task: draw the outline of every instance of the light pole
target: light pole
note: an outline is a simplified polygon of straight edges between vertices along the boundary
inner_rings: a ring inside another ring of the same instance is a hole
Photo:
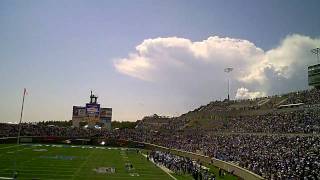
[[[230,78],[228,74],[234,69],[231,67],[227,67],[229,68],[225,68],[224,71],[225,72],[227,73],[228,79],[228,85],[227,90],[228,94],[227,98],[228,96],[228,102],[230,99]]]

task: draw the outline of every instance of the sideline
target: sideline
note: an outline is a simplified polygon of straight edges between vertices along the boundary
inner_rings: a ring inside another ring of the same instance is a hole
[[[163,166],[161,166],[155,163],[154,161],[150,160],[151,162],[161,169],[171,177],[172,179],[177,180],[177,178],[176,178],[171,174],[169,173],[172,172],[172,171]],[[142,153],[140,154],[147,158],[147,155]]]

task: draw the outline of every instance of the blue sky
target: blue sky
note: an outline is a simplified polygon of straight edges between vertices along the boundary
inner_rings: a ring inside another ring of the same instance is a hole
[[[71,120],[72,105],[84,105],[88,100],[90,89],[94,90],[99,96],[98,100],[104,107],[114,107],[114,120],[135,120],[147,115],[155,113],[167,115],[176,115],[191,110],[201,104],[207,103],[212,100],[224,98],[224,94],[219,91],[209,90],[203,91],[206,82],[200,83],[194,88],[195,84],[190,83],[191,88],[198,89],[189,93],[184,93],[185,85],[178,86],[170,85],[176,81],[162,83],[145,81],[127,74],[115,67],[116,63],[136,52],[136,47],[147,39],[177,37],[199,42],[213,36],[226,37],[245,40],[266,51],[276,48],[291,34],[297,34],[315,39],[319,38],[320,21],[318,21],[320,2],[316,0],[301,1],[297,0],[277,1],[230,0],[224,1],[181,1],[177,0],[151,1],[136,0],[128,1],[24,1],[1,0],[0,5],[0,77],[1,83],[0,122],[18,121],[22,91],[25,86],[29,92],[26,102],[25,121],[54,120]],[[292,89],[280,89],[276,92],[285,92]],[[185,81],[194,81],[189,78]]]

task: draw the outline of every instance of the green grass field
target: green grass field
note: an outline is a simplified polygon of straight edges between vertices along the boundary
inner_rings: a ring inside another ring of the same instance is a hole
[[[15,168],[18,172],[18,179],[102,179],[131,179],[166,180],[175,179],[148,160],[140,153],[133,149],[100,147],[80,146],[50,145],[37,145],[27,144],[18,146],[10,144],[0,144],[0,179],[7,177],[12,177]],[[115,168],[115,173],[103,173],[94,171],[99,168]],[[188,175],[184,175],[170,174],[178,180],[187,179],[193,179]],[[133,169],[128,170],[125,166],[126,162],[133,165]]]
[[[23,145],[18,147],[13,145],[0,145],[0,177],[12,177],[12,173],[15,166],[14,162],[17,161],[16,168],[19,172],[18,179],[101,179],[168,179],[172,179],[169,175],[153,164],[140,154],[133,150],[119,149],[112,148],[108,149],[72,147],[66,147],[39,146]],[[106,173],[104,174],[95,172],[93,169],[100,167],[114,167],[116,171],[115,173]],[[129,162],[133,165],[134,169],[129,171],[125,168],[125,164]]]

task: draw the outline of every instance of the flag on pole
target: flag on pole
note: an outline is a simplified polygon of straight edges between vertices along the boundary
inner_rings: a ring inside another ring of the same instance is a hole
[[[24,95],[28,95],[28,93],[25,87],[24,89]]]

